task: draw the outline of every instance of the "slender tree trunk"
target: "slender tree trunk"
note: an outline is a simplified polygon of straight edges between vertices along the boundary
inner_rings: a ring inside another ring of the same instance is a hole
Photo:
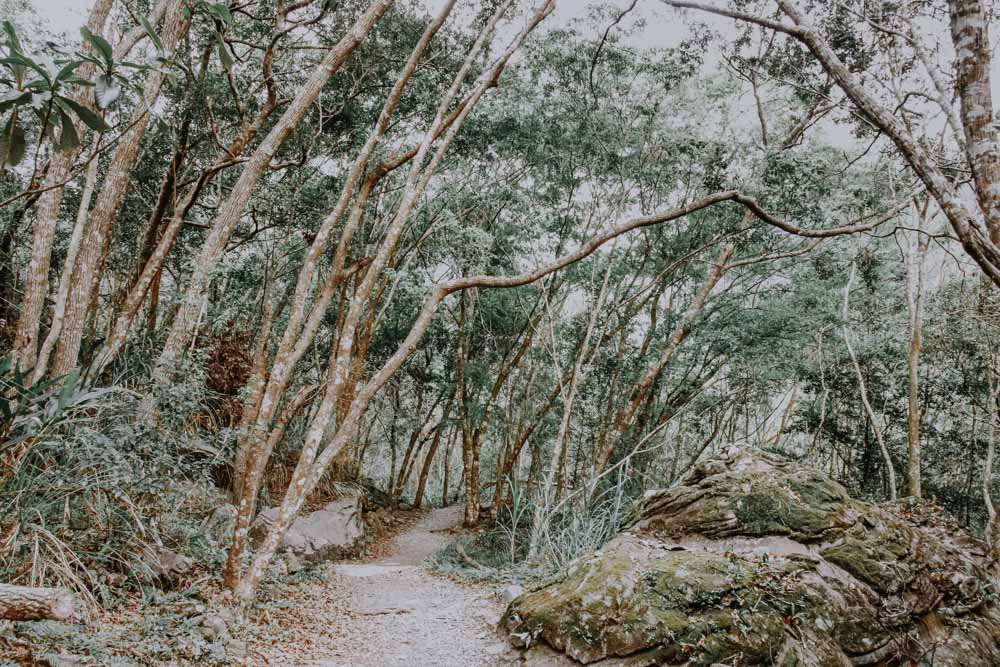
[[[988,389],[987,432],[987,452],[982,475],[982,494],[988,517],[985,533],[986,541],[995,560],[1000,553],[1000,547],[998,531],[997,512],[991,494],[997,438],[1000,431],[1000,398],[992,354],[989,354],[990,366],[987,370]]]
[[[849,303],[850,291],[852,287],[856,269],[856,265],[852,262],[848,280],[844,290],[843,308],[842,312],[843,322],[843,336],[848,353],[857,378],[860,397],[867,418],[870,423],[885,464],[891,501],[897,499],[897,488],[895,472],[891,457],[878,424],[875,412],[869,400],[863,374],[855,354],[850,338],[849,316],[850,318]]]
[[[194,264],[194,269],[166,342],[157,362],[157,374],[161,377],[172,377],[183,350],[189,345],[196,333],[196,322],[205,307],[212,274],[224,251],[233,230],[240,219],[253,192],[285,140],[301,122],[329,80],[341,67],[393,4],[395,0],[374,0],[341,40],[329,50],[260,145],[248,159],[238,179],[210,225],[210,231]]]
[[[429,448],[424,458],[419,475],[414,500],[414,508],[419,509],[421,508],[427,482],[437,450],[444,431],[447,425],[447,421],[452,402],[450,398],[444,409],[442,417],[436,428]]]
[[[908,381],[907,437],[908,445],[908,461],[907,474],[909,494],[917,498],[922,497],[921,473],[921,449],[920,436],[921,408],[919,400],[919,362],[923,322],[925,269],[925,262],[929,244],[929,236],[924,233],[927,219],[927,205],[918,215],[918,225],[915,242],[911,244],[907,264],[907,301],[909,317],[909,341],[907,357]]]
[[[450,504],[449,487],[449,478],[451,466],[452,453],[456,437],[457,439],[458,429],[453,428],[448,440],[443,460],[441,506],[446,507]]]
[[[49,374],[56,377],[76,368],[89,307],[100,282],[100,264],[122,204],[130,184],[139,155],[142,140],[149,123],[151,111],[159,97],[162,86],[168,76],[160,70],[151,70],[146,79],[139,108],[120,140],[110,160],[101,188],[87,222],[81,245],[71,272],[62,276],[69,281],[69,297],[62,317],[60,334],[56,343]],[[183,3],[178,0],[170,6],[165,16],[161,38],[164,48],[164,57],[171,58],[189,22],[183,16]]]
[[[475,474],[474,466],[475,446],[472,430],[469,424],[469,415],[467,390],[465,374],[466,359],[469,353],[466,331],[466,324],[475,303],[474,295],[467,300],[464,293],[460,297],[458,328],[458,341],[456,345],[456,380],[458,396],[459,420],[461,429],[462,449],[463,477],[465,484],[464,525],[468,527],[474,526],[478,522],[479,512],[478,483]]]
[[[16,332],[13,351],[22,369],[30,369],[36,365],[39,341],[39,326],[42,319],[46,297],[49,291],[49,271],[53,240],[61,208],[64,189],[62,185],[70,179],[75,161],[82,149],[78,147],[68,151],[53,151],[50,157],[43,188],[50,188],[41,193],[36,207],[32,246]],[[97,0],[91,9],[87,24],[88,29],[95,34],[101,34],[114,0]],[[83,88],[73,96],[77,102],[93,110],[91,88]],[[93,74],[94,66],[90,63],[84,63],[77,72],[80,77],[86,79]],[[84,137],[86,129],[81,120],[74,123],[78,136]],[[85,44],[84,49],[90,50],[89,44]]]
[[[78,209],[59,285],[52,310],[50,328],[41,347],[32,376],[33,382],[38,382],[43,378],[48,367],[48,361],[60,335],[67,302],[70,297],[71,284],[70,279],[82,241],[90,205],[96,187],[99,165],[96,155],[102,142],[99,135],[95,142],[93,158],[87,168],[84,187]]]
[[[695,321],[702,311],[709,296],[727,270],[727,264],[734,251],[734,246],[728,243],[720,253],[701,286],[655,361],[646,370],[634,389],[632,397],[628,404],[619,411],[615,419],[615,432],[596,454],[592,475],[595,479],[605,470],[615,447],[623,438],[631,426],[647,397],[647,393],[666,368],[676,351],[689,334]]]
[[[273,433],[268,435],[271,417],[278,408],[295,366],[308,349],[325,316],[326,308],[339,288],[346,294],[346,281],[354,271],[368,266],[367,262],[349,271],[343,268],[354,232],[361,223],[368,199],[379,179],[418,154],[415,150],[396,157],[392,163],[384,163],[364,180],[343,229],[330,272],[308,318],[302,323],[310,286],[318,259],[325,249],[327,238],[346,209],[361,174],[368,163],[369,156],[388,127],[393,112],[428,43],[446,19],[455,2],[451,0],[428,26],[411,55],[388,97],[376,126],[356,159],[335,208],[324,221],[309,251],[306,262],[300,272],[292,300],[289,318],[274,358],[257,414],[257,420],[246,436],[249,467],[238,506],[237,522],[226,568],[226,584],[231,587],[239,585],[247,534],[255,512],[257,495],[264,468],[272,450]],[[320,407],[312,421],[323,426],[315,428],[310,424],[303,456],[311,457],[318,446],[314,440],[322,437],[331,414],[337,407],[340,389],[347,380],[342,365],[349,363],[356,327],[347,327],[346,296],[341,302],[342,315],[338,315],[339,340],[335,343],[336,355],[331,361],[327,373],[328,386]]]
[[[786,428],[789,418],[794,411],[798,386],[798,383],[794,383],[787,403],[781,417],[778,428],[772,439],[773,446],[776,448],[780,446],[780,443]]]

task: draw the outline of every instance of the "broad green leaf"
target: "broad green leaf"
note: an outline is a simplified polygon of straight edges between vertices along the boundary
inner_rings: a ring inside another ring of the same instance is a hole
[[[217,48],[220,61],[227,72],[230,72],[234,63],[232,56],[229,52],[221,35],[217,35]]]
[[[0,169],[4,166],[15,166],[20,163],[24,156],[26,148],[24,131],[20,126],[16,109],[5,126],[2,135],[0,135]]]
[[[211,13],[217,17],[228,27],[233,24],[233,18],[227,5],[223,3],[215,3],[206,7]]]
[[[9,20],[4,20],[2,24],[2,29],[7,36],[8,42],[11,48],[19,52],[22,51],[22,48],[14,26]]]
[[[31,93],[27,92],[19,94],[16,92],[12,92],[9,96],[4,99],[0,100],[0,114],[4,113],[10,109],[27,103],[31,100]]]
[[[58,112],[60,117],[61,125],[61,129],[59,143],[59,148],[64,151],[69,151],[79,146],[80,140],[71,118],[64,109],[59,108]]]
[[[26,69],[30,69],[38,73],[47,83],[51,84],[51,80],[49,74],[46,70],[33,60],[21,54],[15,54],[0,59],[0,64],[5,64],[11,67],[19,84],[23,81]]]
[[[80,66],[83,61],[79,60],[75,60],[64,64],[57,74],[56,79],[57,81],[64,82],[72,75],[76,68]]]
[[[162,43],[155,31],[153,27],[144,15],[140,14],[138,18],[143,28],[157,49],[161,54],[165,51]]]
[[[113,69],[113,51],[110,45],[102,36],[94,34],[85,26],[80,28],[80,31],[85,40],[91,44],[104,60],[107,70]]]
[[[71,111],[77,116],[89,127],[93,130],[99,132],[107,131],[109,127],[101,117],[86,107],[67,97],[60,96],[56,96],[55,103],[64,110]]]

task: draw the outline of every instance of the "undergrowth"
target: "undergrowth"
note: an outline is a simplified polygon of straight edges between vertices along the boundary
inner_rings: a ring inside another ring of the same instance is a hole
[[[64,586],[74,591],[83,603],[83,617],[89,617],[98,606],[114,606],[127,591],[132,591],[156,577],[143,554],[151,544],[192,558],[202,571],[217,569],[224,552],[211,542],[201,529],[204,516],[223,500],[210,481],[210,472],[224,454],[205,441],[204,430],[149,428],[140,413],[141,396],[126,389],[92,389],[75,376],[33,385],[8,364],[0,363],[4,383],[3,428],[9,439],[3,446],[4,465],[0,486],[0,580],[14,584]],[[187,394],[165,405],[166,419],[175,424],[197,411],[203,397],[189,384]]]
[[[471,579],[503,581],[532,581],[545,579],[561,571],[571,562],[600,548],[621,530],[623,520],[635,499],[641,496],[643,489],[623,473],[595,489],[591,495],[583,488],[557,501],[552,490],[544,487],[530,494],[524,485],[508,482],[507,502],[499,509],[495,523],[453,541],[435,556],[433,564],[436,569]],[[533,524],[537,515],[541,517],[542,525],[536,528]],[[541,541],[533,551],[531,542],[534,538]]]

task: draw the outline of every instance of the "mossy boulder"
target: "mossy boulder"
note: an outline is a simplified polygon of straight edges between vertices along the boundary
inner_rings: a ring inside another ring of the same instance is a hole
[[[995,601],[996,573],[982,545],[931,504],[908,501],[878,505],[851,499],[842,486],[816,470],[759,451],[744,450],[698,464],[675,488],[648,493],[632,512],[626,530],[599,551],[574,563],[558,580],[513,599],[500,623],[515,645],[525,648],[540,643],[583,663],[643,665],[744,665],[821,666],[934,664],[980,666],[1000,665],[1000,609]]]

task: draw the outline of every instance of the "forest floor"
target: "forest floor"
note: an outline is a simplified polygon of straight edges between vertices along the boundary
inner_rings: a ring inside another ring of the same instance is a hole
[[[457,581],[430,570],[426,561],[454,539],[462,517],[460,505],[431,511],[390,540],[384,549],[376,549],[377,557],[368,561],[328,564],[322,581],[311,581],[294,590],[288,607],[270,610],[266,619],[258,619],[264,631],[248,645],[248,664],[305,667],[382,667],[419,664],[423,667],[493,667],[524,664],[520,656],[495,629],[504,608],[495,589],[486,585]]]

